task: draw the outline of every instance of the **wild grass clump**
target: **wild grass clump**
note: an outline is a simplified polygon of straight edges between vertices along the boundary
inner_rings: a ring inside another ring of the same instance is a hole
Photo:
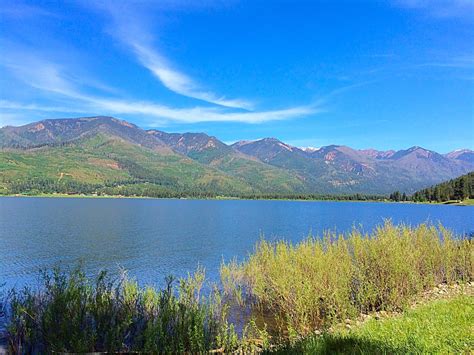
[[[221,276],[227,292],[237,295],[238,301],[274,318],[280,336],[294,338],[309,333],[316,328],[325,328],[339,321],[372,311],[396,311],[404,309],[420,292],[441,283],[447,283],[471,281],[473,276],[473,242],[469,239],[454,239],[449,231],[441,227],[423,224],[417,227],[395,226],[387,222],[369,234],[354,230],[346,236],[327,233],[322,239],[310,238],[295,245],[284,241],[272,243],[262,240],[246,261],[240,264],[233,262],[221,267]]]
[[[7,313],[7,328],[9,343],[9,350],[13,353],[90,352],[124,352],[135,351],[157,353],[205,352],[214,349],[224,349],[229,350],[236,346],[237,338],[233,329],[226,321],[225,307],[222,306],[217,292],[205,297],[200,293],[204,278],[204,272],[200,269],[194,275],[180,281],[176,291],[173,287],[173,280],[168,278],[166,287],[160,291],[150,287],[139,287],[137,282],[124,278],[114,283],[104,271],[92,280],[87,278],[80,267],[69,272],[64,272],[58,269],[43,273],[43,284],[36,290],[26,288],[21,291],[13,291],[9,299],[9,309]]]

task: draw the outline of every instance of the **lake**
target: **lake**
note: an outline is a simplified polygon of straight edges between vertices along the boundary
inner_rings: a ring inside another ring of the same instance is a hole
[[[35,281],[40,268],[49,268],[58,264],[73,265],[82,259],[88,273],[94,273],[102,267],[117,273],[120,268],[124,268],[142,283],[161,285],[166,275],[184,276],[200,265],[205,267],[210,278],[217,279],[220,261],[234,258],[243,259],[263,235],[269,240],[280,239],[298,241],[309,235],[321,235],[324,230],[348,231],[355,225],[368,232],[385,219],[390,219],[395,223],[403,222],[414,225],[428,221],[441,223],[459,234],[474,232],[474,207],[415,204],[344,202],[236,200],[123,199],[55,198],[29,198],[1,197],[0,202],[0,247],[2,254],[0,261],[0,282],[6,282],[7,286],[18,286]]]

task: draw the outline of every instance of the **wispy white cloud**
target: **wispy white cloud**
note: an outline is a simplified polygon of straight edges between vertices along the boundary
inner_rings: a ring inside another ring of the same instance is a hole
[[[89,78],[76,70],[72,71],[67,69],[66,65],[60,65],[49,60],[42,52],[24,48],[1,40],[0,45],[6,54],[0,57],[0,64],[20,80],[32,87],[41,90],[60,95],[80,97],[77,87],[80,86],[97,89],[97,90],[112,93],[119,91],[110,87],[99,80]]]
[[[183,123],[212,122],[230,122],[259,123],[271,121],[284,120],[316,114],[323,110],[311,105],[272,110],[252,112],[227,112],[220,109],[216,109],[199,107],[179,109],[147,102],[136,102],[96,99],[93,104],[105,111],[127,114],[140,114],[173,121]],[[151,119],[149,123],[154,123]]]
[[[153,44],[154,37],[147,28],[147,21],[146,16],[142,15],[136,8],[119,8],[113,4],[111,5],[106,2],[100,4],[100,8],[108,13],[113,20],[113,23],[110,32],[130,49],[140,63],[145,67],[167,88],[177,94],[225,107],[250,110],[255,106],[251,101],[243,99],[230,99],[206,89],[192,78],[176,68],[164,55],[157,50]]]
[[[49,112],[61,113],[61,115],[74,114],[94,115],[98,114],[111,115],[128,115],[139,118],[151,126],[170,122],[181,123],[216,122],[233,122],[256,123],[297,118],[316,114],[322,111],[321,104],[315,103],[290,107],[256,110],[250,101],[239,99],[230,99],[205,89],[193,79],[175,68],[153,45],[152,32],[146,30],[146,26],[142,26],[141,18],[129,13],[119,6],[109,6],[106,0],[100,7],[107,12],[114,21],[113,34],[131,50],[139,62],[158,78],[163,85],[172,91],[213,105],[197,104],[193,107],[173,107],[155,102],[128,97],[95,78],[86,77],[89,73],[82,62],[66,55],[57,58],[57,54],[70,51],[60,51],[55,47],[53,52],[32,47],[4,41],[0,44],[8,55],[0,56],[0,64],[8,73],[39,94],[34,100],[16,99],[3,94],[0,101],[0,114],[3,124],[11,118],[21,112],[28,112],[38,115],[43,115]]]
[[[74,87],[71,83],[61,76],[59,68],[46,62],[42,62],[42,64],[35,65],[32,63],[39,63],[39,61],[35,60],[32,62],[1,62],[8,69],[19,79],[34,88],[50,92],[61,95],[71,96],[76,94]]]
[[[72,106],[42,105],[31,103],[20,103],[15,101],[5,100],[0,100],[0,108],[10,110],[42,111],[51,112],[78,112],[82,110],[79,108],[75,108]]]
[[[441,18],[453,18],[451,17],[465,18],[470,20],[474,20],[474,1],[470,0],[394,0],[393,3],[397,6],[404,7],[404,8],[421,10],[427,12],[431,16]]]
[[[8,110],[19,110],[84,113],[103,114],[122,114],[141,115],[151,124],[160,124],[166,121],[182,123],[213,122],[234,122],[257,123],[301,117],[321,112],[321,108],[316,104],[270,110],[237,112],[221,106],[207,107],[175,108],[152,102],[117,98],[94,95],[84,92],[80,81],[75,81],[73,76],[68,75],[66,68],[31,54],[16,58],[10,57],[10,61],[0,61],[0,64],[4,66],[26,84],[38,90],[56,94],[55,98],[61,101],[63,105],[39,105],[30,103],[26,104],[4,100],[0,101],[0,108]],[[64,104],[64,99],[68,99],[71,106]]]
[[[3,127],[7,125],[21,125],[29,123],[27,120],[28,119],[23,113],[19,113],[5,112],[0,111],[0,127]],[[1,109],[1,105],[0,103],[0,107]]]
[[[121,114],[133,114],[143,116],[149,125],[162,124],[168,121],[180,123],[219,122],[239,122],[255,124],[271,121],[284,120],[312,115],[322,112],[322,109],[311,105],[264,111],[252,112],[227,112],[224,110],[216,108],[199,107],[189,108],[174,108],[167,106],[145,101],[134,101],[120,100],[80,95],[81,96],[70,96],[77,100],[81,100],[83,103],[80,108],[42,105],[25,104],[14,102],[4,100],[0,102],[0,108],[4,109],[23,110],[54,112],[82,112],[85,114],[104,114],[108,115]]]
[[[172,68],[166,59],[153,49],[134,40],[130,41],[127,42],[133,50],[140,62],[153,73],[154,76],[158,78],[165,87],[178,94],[222,106],[234,108],[251,109],[254,105],[247,100],[237,99],[228,99],[224,97],[220,97],[212,92],[203,90],[195,81],[188,76]]]
[[[418,64],[417,66],[422,67],[439,67],[446,68],[469,69],[474,69],[474,57],[463,56],[461,57],[450,58],[445,60],[432,61]]]

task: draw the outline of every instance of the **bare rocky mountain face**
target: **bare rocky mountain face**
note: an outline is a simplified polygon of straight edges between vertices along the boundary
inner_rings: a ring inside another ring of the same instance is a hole
[[[164,148],[169,149],[167,145],[159,139],[149,134],[135,125],[123,120],[121,120],[111,117],[99,116],[97,117],[91,117],[72,119],[50,119],[37,122],[18,127],[6,126],[0,130],[0,147],[21,148],[32,148],[50,144],[51,145],[72,142],[90,137],[97,134],[101,134],[119,138],[134,144],[154,149]]]
[[[444,157],[455,160],[468,162],[474,164],[474,151],[467,149],[460,149],[454,151],[444,155],[446,156]]]

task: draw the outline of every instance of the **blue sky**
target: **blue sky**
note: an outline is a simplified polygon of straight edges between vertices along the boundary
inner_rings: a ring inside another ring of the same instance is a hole
[[[318,147],[330,144],[344,144],[355,148],[400,149],[418,145],[444,153],[459,148],[474,148],[474,0],[314,1],[186,1],[182,0],[138,1],[0,1],[0,125],[18,125],[46,118],[110,115],[128,120],[144,128],[155,128],[172,132],[199,131],[214,135],[227,142],[266,137],[276,137],[293,145]]]

